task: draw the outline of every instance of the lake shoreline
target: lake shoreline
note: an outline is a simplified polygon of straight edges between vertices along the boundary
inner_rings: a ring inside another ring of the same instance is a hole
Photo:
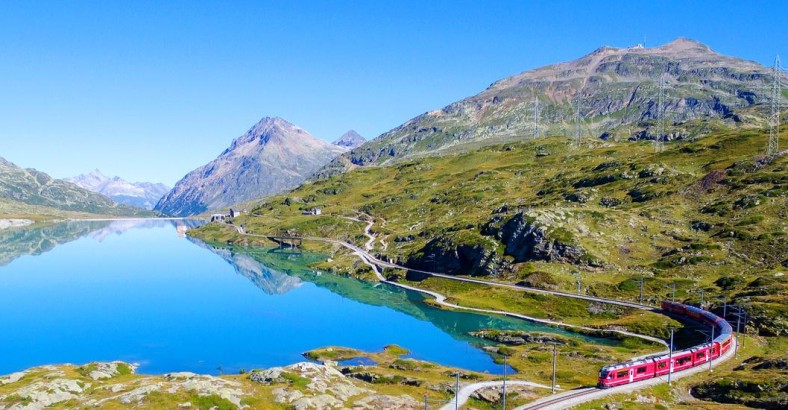
[[[31,225],[34,221],[30,219],[5,218],[4,218],[0,219],[0,230],[4,229],[13,228],[23,227]]]

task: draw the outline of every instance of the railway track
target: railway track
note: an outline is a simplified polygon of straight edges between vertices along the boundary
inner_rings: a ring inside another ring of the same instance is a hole
[[[600,399],[613,394],[626,394],[634,392],[641,389],[662,384],[667,383],[667,376],[661,376],[623,385],[605,389],[601,389],[593,387],[583,388],[562,393],[553,396],[549,396],[515,408],[515,410],[555,410],[571,408],[585,402]],[[672,373],[672,377],[673,381],[693,375],[710,371],[707,366],[696,366],[688,369]],[[734,357],[735,353],[735,349],[736,339],[734,338],[730,349],[721,356],[712,361],[712,367],[716,368],[718,366]]]
[[[579,398],[583,396],[591,394],[598,391],[598,389],[589,387],[590,388],[583,388],[566,392],[541,402],[536,402],[532,404],[519,407],[516,410],[532,410],[547,409],[554,405]]]
[[[557,291],[551,291],[483,280],[457,277],[438,273],[412,269],[389,262],[378,259],[367,250],[350,243],[333,239],[317,237],[301,237],[300,240],[310,240],[337,244],[349,249],[367,264],[371,266],[379,280],[397,286],[432,295],[438,303],[455,308],[486,313],[500,314],[538,322],[551,322],[556,325],[567,326],[566,324],[538,319],[507,312],[465,307],[447,303],[444,296],[437,293],[386,280],[378,268],[388,268],[409,270],[428,275],[453,280],[507,288],[523,291],[555,295],[652,311],[664,312],[658,307],[623,301],[580,295]],[[568,408],[584,402],[594,400],[611,394],[631,392],[645,387],[665,382],[661,376],[604,390],[593,387],[580,388],[544,398],[516,408],[516,410],[551,410]],[[701,371],[701,367],[694,367],[683,371],[674,373],[676,379]],[[729,359],[733,354],[734,349],[732,347],[727,353],[713,361],[714,366]],[[629,332],[615,331],[621,333],[654,341],[665,344],[663,340]],[[262,237],[266,238],[269,236],[250,234],[238,230],[239,235]],[[369,232],[371,224],[366,227],[365,232]],[[569,327],[583,327],[569,325]]]

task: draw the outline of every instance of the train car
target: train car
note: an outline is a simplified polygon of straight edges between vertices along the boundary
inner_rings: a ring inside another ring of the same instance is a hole
[[[682,304],[674,302],[668,301],[663,301],[661,305],[662,309],[672,313],[681,315],[685,315],[686,311],[686,306]]]
[[[703,321],[703,316],[704,311],[696,307],[692,306],[687,306],[685,316],[696,321],[704,322]]]
[[[732,328],[726,320],[696,307],[669,301],[663,301],[660,307],[664,310],[696,321],[714,327],[715,337],[710,343],[706,343],[687,349],[667,354],[656,355],[633,361],[618,363],[604,367],[600,370],[597,387],[606,388],[618,386],[668,374],[704,364],[719,357],[730,349],[733,335]]]

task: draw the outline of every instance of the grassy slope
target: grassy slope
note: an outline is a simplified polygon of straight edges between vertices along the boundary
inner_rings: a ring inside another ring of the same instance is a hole
[[[786,279],[782,274],[788,255],[786,240],[788,160],[785,156],[755,165],[755,161],[765,145],[766,134],[756,131],[722,131],[694,142],[668,143],[665,150],[656,154],[649,143],[606,144],[594,141],[589,148],[569,149],[561,137],[489,147],[472,152],[436,158],[427,158],[383,168],[362,169],[305,185],[285,195],[274,197],[256,207],[250,215],[234,221],[253,233],[287,232],[347,239],[360,245],[364,243],[363,224],[340,218],[367,214],[376,219],[376,253],[402,262],[415,255],[433,238],[452,237],[468,243],[485,242],[509,265],[492,279],[513,282],[537,276],[539,286],[575,291],[578,277],[586,293],[637,300],[640,277],[644,277],[645,300],[655,302],[669,296],[671,285],[676,284],[676,299],[698,303],[701,288],[708,308],[720,307],[719,297],[749,306],[756,318],[748,323],[765,335],[783,335],[786,330]],[[514,292],[477,289],[429,279],[417,285],[442,291],[461,304],[505,308],[544,317],[559,317],[565,321],[602,326],[615,324],[654,334],[662,334],[666,323],[655,317],[638,317],[630,312],[599,312],[587,305],[579,306],[553,300],[542,301]],[[506,218],[523,209],[543,223],[550,238],[582,247],[601,267],[578,264],[538,261],[515,263],[503,253],[504,245],[479,231],[504,204],[510,209],[501,213]],[[353,258],[339,256],[319,268],[365,275]],[[208,226],[191,234],[223,241],[244,241],[220,226]],[[302,216],[301,209],[322,207],[323,216]],[[620,200],[619,204],[609,207],[602,205],[602,198]]]
[[[378,241],[375,252],[401,261],[418,254],[430,239],[449,236],[467,242],[489,242],[504,261],[503,245],[479,233],[481,227],[491,219],[493,210],[505,205],[512,209],[527,209],[547,226],[550,237],[580,246],[604,267],[534,261],[513,264],[494,279],[516,282],[535,272],[546,272],[546,285],[574,292],[579,277],[586,293],[636,299],[639,291],[638,280],[643,275],[646,299],[655,302],[669,295],[669,287],[676,283],[678,300],[699,301],[698,289],[704,289],[706,302],[718,296],[745,299],[757,310],[770,310],[772,319],[761,324],[771,332],[784,331],[786,313],[782,300],[768,294],[779,294],[787,284],[779,273],[788,257],[786,238],[786,184],[788,180],[788,158],[782,157],[754,171],[753,160],[765,144],[765,134],[757,132],[720,133],[693,143],[669,144],[663,152],[656,154],[648,143],[607,144],[595,143],[593,148],[570,150],[561,138],[486,148],[469,153],[404,163],[390,167],[365,169],[307,184],[284,196],[273,197],[253,210],[251,216],[238,219],[252,233],[298,232],[302,234],[342,238],[361,244],[367,240],[361,233],[363,224],[339,218],[367,213],[378,221],[373,230],[389,245],[385,250]],[[210,226],[195,235],[227,241],[232,235]],[[704,186],[701,180],[713,171],[727,170],[722,179]],[[591,187],[574,188],[584,179],[596,183],[606,176],[613,181]],[[323,216],[301,216],[302,208],[323,207]],[[602,198],[619,199],[623,203],[610,209],[600,204]],[[709,231],[692,229],[693,220],[709,225]],[[584,203],[567,200],[571,195],[588,198]],[[537,151],[551,154],[537,157]]]
[[[0,199],[0,218],[25,219],[29,219],[35,221],[41,221],[61,219],[65,219],[108,218],[115,218],[127,216],[134,217],[154,217],[154,213],[140,209],[139,210],[129,207],[119,208],[120,212],[111,214],[94,213],[70,211],[39,205],[32,205],[4,199]]]

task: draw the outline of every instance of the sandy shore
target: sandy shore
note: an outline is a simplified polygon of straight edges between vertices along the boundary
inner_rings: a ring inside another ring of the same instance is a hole
[[[21,227],[29,225],[33,223],[33,221],[28,219],[0,219],[0,229],[10,228],[15,227]]]

